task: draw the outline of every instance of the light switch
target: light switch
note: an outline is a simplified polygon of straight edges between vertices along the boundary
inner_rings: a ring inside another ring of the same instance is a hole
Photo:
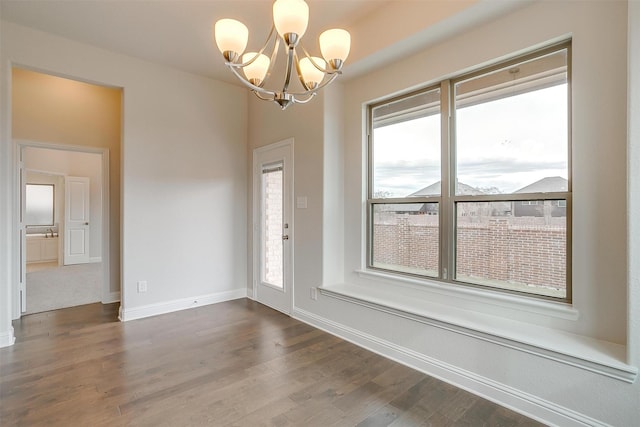
[[[305,196],[298,196],[296,202],[296,207],[299,209],[306,209],[307,207],[307,197]]]

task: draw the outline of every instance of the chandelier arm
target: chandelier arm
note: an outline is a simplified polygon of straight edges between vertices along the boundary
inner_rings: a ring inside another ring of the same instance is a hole
[[[275,96],[276,92],[268,90],[265,89],[252,84],[243,77],[240,74],[236,68],[230,66],[229,68],[236,76],[241,82],[251,90],[257,93],[265,94],[272,97]],[[272,98],[267,98],[270,99]]]
[[[237,62],[226,62],[225,64],[231,67],[239,68],[243,68],[251,64],[256,61],[260,54],[263,54],[265,50],[266,50],[273,35],[275,30],[275,26],[274,28],[273,24],[271,30],[265,42],[260,50],[248,61],[244,63],[240,62],[236,63]],[[279,41],[277,37],[275,39],[277,44]],[[273,63],[274,56],[272,52],[272,61]],[[274,51],[277,51],[277,46],[274,49]]]
[[[253,92],[256,96],[257,97],[262,100],[273,101],[275,95],[272,95],[267,97],[256,91],[253,91]]]
[[[280,40],[278,36],[276,34],[275,38],[273,52],[272,50],[269,66],[265,75],[265,77],[263,80],[263,84],[265,83],[270,76],[276,62],[278,52],[280,44]],[[272,27],[272,30],[269,37],[274,33],[276,27]],[[266,43],[270,42],[269,41],[268,39]],[[265,48],[266,46],[268,44],[265,44]]]
[[[301,69],[299,64],[299,60],[296,52],[294,52],[294,59],[298,78],[303,88],[305,88],[309,90],[313,89],[309,89],[304,80],[302,74]]]
[[[270,31],[265,41],[261,50],[260,49],[260,53],[263,53],[268,45],[276,30],[274,25],[273,23]],[[277,42],[278,40],[278,38],[276,34],[275,38]]]
[[[288,47],[287,62],[286,73],[285,77],[285,81],[283,86],[282,93],[287,93],[288,88],[290,83],[291,74],[293,66],[293,60],[295,53],[295,49],[292,45]]]
[[[312,93],[308,94],[308,98],[302,100],[293,96],[292,97],[292,102],[298,104],[305,104],[312,100],[317,94],[316,92],[310,92]],[[299,95],[302,96],[304,95]]]
[[[336,72],[334,73],[328,74],[328,78],[327,78],[312,91],[315,92],[325,87],[331,83],[341,74],[341,70],[336,70]]]
[[[328,69],[323,68],[319,66],[318,66],[311,56],[301,43],[299,45],[301,48],[304,54],[310,61],[314,66],[318,70],[323,72],[328,75],[336,74],[336,73],[340,74],[340,70],[332,69],[334,68]]]
[[[340,73],[337,69],[338,72],[331,74],[327,80],[326,78],[324,82],[313,89],[302,92],[294,92],[288,93],[294,97],[299,96],[305,96],[316,93],[316,92],[325,87],[335,80],[341,72]]]

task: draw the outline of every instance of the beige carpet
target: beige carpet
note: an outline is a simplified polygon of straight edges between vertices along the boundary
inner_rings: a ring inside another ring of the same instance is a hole
[[[26,275],[27,311],[23,314],[30,314],[102,301],[102,263],[92,263],[58,267],[52,264],[51,267],[29,272]]]

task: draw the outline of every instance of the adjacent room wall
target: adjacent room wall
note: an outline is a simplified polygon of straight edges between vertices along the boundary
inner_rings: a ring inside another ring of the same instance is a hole
[[[90,256],[93,261],[99,261],[102,256],[102,225],[103,221],[102,190],[102,159],[100,154],[29,147],[25,149],[25,169],[54,174],[62,177],[67,176],[86,177],[90,178]],[[60,212],[57,222],[64,227],[64,200],[65,192],[64,177],[61,181],[63,185],[56,185],[56,201],[58,205],[56,210]],[[28,173],[26,183],[31,183]],[[119,273],[115,279],[119,284]],[[119,287],[113,291],[119,292]],[[60,234],[63,231],[61,227]]]

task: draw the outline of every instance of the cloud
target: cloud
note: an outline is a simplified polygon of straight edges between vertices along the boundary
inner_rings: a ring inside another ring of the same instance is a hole
[[[546,170],[567,170],[567,163],[562,161],[539,162],[535,162],[517,159],[504,159],[468,161],[458,165],[458,173],[488,177],[502,177],[513,173],[532,172]]]
[[[568,177],[567,148],[566,84],[460,109],[456,113],[456,138],[452,147],[457,153],[457,178],[463,183],[478,188],[496,187],[503,193],[512,192],[545,177],[554,176]],[[375,129],[374,139],[374,191],[388,191],[397,197],[403,197],[440,180],[440,121],[437,117],[431,116]]]
[[[458,176],[461,182],[477,188],[497,187],[502,193],[509,193],[548,176],[567,176],[567,163],[560,161],[539,162],[505,158],[501,159],[468,161],[458,165]],[[393,162],[376,164],[374,172],[374,191],[388,191],[392,197],[403,197],[441,180],[439,164],[433,162],[415,161],[397,161]]]

